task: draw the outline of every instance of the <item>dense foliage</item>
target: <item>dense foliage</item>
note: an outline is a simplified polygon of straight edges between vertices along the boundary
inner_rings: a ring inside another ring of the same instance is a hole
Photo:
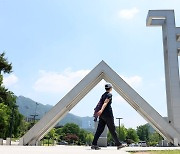
[[[92,133],[80,128],[77,124],[71,123],[67,123],[67,124],[60,128],[53,128],[45,137],[45,139],[47,139],[55,140],[59,143],[63,141],[67,142],[68,144],[85,145],[90,145],[92,141],[93,137],[93,135]]]
[[[124,126],[123,124],[120,128],[120,132],[118,127],[116,129],[117,134],[120,139],[120,141],[125,142],[129,144],[134,142],[138,142],[139,140],[139,138],[135,129],[131,128],[128,129],[124,127]],[[108,134],[108,144],[111,145],[115,145],[114,141],[109,131]],[[119,134],[120,133],[120,136]]]
[[[121,125],[120,130],[120,136],[119,133],[119,129],[117,126],[116,131],[118,135],[118,136],[122,142],[126,142],[128,144],[134,143],[138,143],[140,141],[146,141],[147,145],[152,146],[156,146],[160,140],[163,140],[163,138],[156,132],[155,131],[151,132],[149,128],[149,125],[147,124],[139,126],[138,125],[137,129],[129,128],[128,129],[123,126],[125,125]],[[111,145],[115,145],[114,141],[109,131],[108,134],[108,144]]]
[[[142,126],[138,126],[137,129],[137,133],[139,137],[139,138],[141,141],[145,141],[148,142],[149,141],[150,131],[149,133],[149,128],[148,127],[150,126],[146,125],[140,125]]]
[[[45,141],[46,145],[47,144],[47,140],[50,144],[54,144],[54,140],[59,143],[63,143],[77,145],[91,145],[94,136],[93,133],[92,133],[80,128],[79,126],[73,123],[68,123],[60,128],[54,128],[44,137]],[[147,145],[151,146],[155,146],[157,145],[159,141],[163,139],[157,132],[150,133],[149,129],[147,129],[148,127],[148,125],[142,125],[136,128],[138,129],[136,130],[132,128],[126,128],[122,125],[120,128],[120,139],[122,142],[126,142],[127,144],[136,143],[137,143],[141,140],[142,141],[146,141]],[[107,137],[108,141],[108,145],[113,146],[115,145],[114,141],[110,133],[111,132],[108,132]],[[117,127],[116,129],[118,137],[119,137],[119,128]],[[148,131],[148,140],[144,140],[142,139],[147,139],[147,133],[146,131]],[[138,132],[139,133],[141,132],[140,136],[138,136]],[[146,136],[145,138],[142,138],[142,136]]]
[[[5,57],[5,53],[1,53],[0,56],[0,118],[0,138],[12,137],[11,136],[11,135],[14,137],[18,137],[20,132],[20,127],[23,117],[19,112],[16,103],[16,96],[3,85],[3,76],[4,74],[8,74],[12,72],[12,64],[8,62],[8,61]]]

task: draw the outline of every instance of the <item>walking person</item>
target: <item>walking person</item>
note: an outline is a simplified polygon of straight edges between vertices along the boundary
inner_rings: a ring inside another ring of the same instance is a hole
[[[101,109],[97,112],[97,116],[99,116],[99,121],[97,129],[95,134],[94,137],[92,144],[91,149],[99,150],[100,149],[98,145],[97,146],[97,142],[100,136],[104,130],[105,126],[107,125],[108,128],[116,144],[118,150],[124,147],[120,141],[119,140],[117,136],[116,129],[115,127],[113,113],[111,105],[112,101],[112,96],[111,92],[113,87],[112,86],[111,84],[106,84],[105,87],[106,92],[103,94],[101,98],[103,103]]]

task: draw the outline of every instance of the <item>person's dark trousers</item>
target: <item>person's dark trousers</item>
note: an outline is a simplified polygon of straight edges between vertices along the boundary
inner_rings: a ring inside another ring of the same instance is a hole
[[[106,117],[100,116],[98,126],[93,140],[92,145],[97,145],[97,142],[100,136],[104,130],[106,123],[107,125],[107,126],[116,144],[116,146],[122,145],[121,144],[117,136],[117,135],[114,122],[114,118],[112,117]]]

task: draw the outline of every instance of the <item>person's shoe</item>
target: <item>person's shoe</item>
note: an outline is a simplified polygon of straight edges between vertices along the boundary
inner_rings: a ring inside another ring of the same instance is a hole
[[[92,145],[91,148],[92,149],[96,150],[100,150],[101,148],[100,147],[96,145]]]
[[[121,144],[122,145],[117,146],[117,150],[119,150],[125,147],[125,146]]]

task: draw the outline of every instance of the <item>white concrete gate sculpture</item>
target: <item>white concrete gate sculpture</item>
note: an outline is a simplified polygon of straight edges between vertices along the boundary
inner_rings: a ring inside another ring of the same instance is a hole
[[[163,34],[164,57],[165,69],[166,89],[167,98],[167,102],[168,120],[171,125],[176,128],[176,129],[180,134],[180,85],[179,72],[178,55],[180,51],[180,27],[176,27],[175,24],[175,20],[174,11],[172,10],[152,10],[154,11],[149,11],[147,18],[147,26],[162,26]]]
[[[180,125],[179,121],[180,117],[180,96],[179,73],[177,54],[180,49],[180,32],[180,28],[175,28],[174,14],[173,10],[163,10],[161,11],[149,11],[147,19],[147,25],[162,25],[163,29],[163,33],[165,61],[166,84],[168,115],[168,121],[166,120],[150,105],[132,88],[113,70],[103,61],[101,62],[87,75],[66,95],[35,125],[20,139],[20,145],[36,145],[65,115],[92,89],[103,79],[106,81],[111,83],[116,91],[118,93],[148,122],[152,125],[154,129],[160,133],[163,137],[175,145],[180,145]]]

